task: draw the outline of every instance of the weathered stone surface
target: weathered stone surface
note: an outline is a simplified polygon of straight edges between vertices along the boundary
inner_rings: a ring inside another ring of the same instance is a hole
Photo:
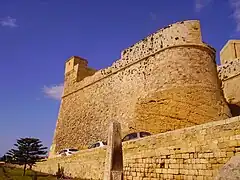
[[[224,94],[224,96],[229,104],[234,104],[240,106],[240,59],[233,59],[222,65],[218,66],[218,73],[219,77],[222,82],[222,87]]]
[[[123,162],[122,145],[121,130],[121,126],[119,122],[115,121],[111,122],[110,124],[108,136],[107,151],[106,157],[105,166],[104,180],[122,180],[123,178]]]
[[[118,119],[121,124],[123,132],[122,136],[134,131],[147,131],[155,134],[212,121],[219,120],[231,117],[231,114],[225,101],[220,87],[220,83],[217,77],[217,73],[215,61],[215,50],[202,42],[199,21],[183,21],[164,28],[142,40],[131,47],[124,50],[121,55],[121,59],[116,62],[110,67],[97,71],[91,77],[89,73],[81,73],[80,67],[85,68],[84,72],[91,72],[88,71],[85,63],[78,63],[74,66],[70,65],[65,76],[64,91],[54,137],[52,149],[53,154],[62,149],[71,147],[76,148],[83,149],[90,144],[100,140],[107,140],[107,135],[106,130],[111,119]],[[81,81],[77,78],[81,74]]]
[[[230,159],[219,171],[219,175],[214,179],[217,180],[240,180],[240,154],[239,156],[235,156]]]
[[[224,46],[220,52],[220,58],[221,64],[225,64],[230,62],[228,61],[232,61],[233,59],[240,58],[240,40],[229,40]]]
[[[225,99],[230,104],[230,108],[233,116],[240,115],[240,40],[229,40],[226,45],[225,45],[221,51],[220,56],[221,60],[221,64],[218,68],[218,74],[219,78],[221,81]]]
[[[228,162],[230,158],[236,155],[240,155],[240,117],[235,117],[233,118],[217,121],[182,129],[163,133],[136,140],[129,141],[123,143],[123,153],[124,175],[124,179],[162,179],[214,179],[218,173],[218,171],[224,164]],[[55,173],[57,170],[57,164],[60,163],[60,165],[64,167],[64,172],[75,177],[79,177],[85,179],[104,179],[104,167],[105,163],[106,147],[102,148],[81,151],[75,155],[62,158],[56,158],[50,159],[44,162],[37,163],[35,170],[50,173]]]
[[[221,81],[224,81],[235,77],[239,75],[240,73],[240,59],[231,59],[233,60],[226,62],[228,63],[222,64],[219,66],[218,67],[218,75]]]

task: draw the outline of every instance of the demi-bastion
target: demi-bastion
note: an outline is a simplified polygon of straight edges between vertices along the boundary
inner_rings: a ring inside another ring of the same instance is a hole
[[[122,136],[132,132],[145,131],[155,134],[228,118],[232,116],[221,89],[221,82],[218,77],[217,68],[215,60],[215,50],[207,44],[203,43],[201,34],[200,23],[196,20],[189,20],[173,24],[159,30],[121,52],[121,58],[113,63],[112,66],[98,71],[89,67],[87,60],[74,56],[67,61],[65,67],[65,73],[64,90],[61,103],[52,146],[50,152],[50,157],[63,148],[75,148],[82,149],[94,142],[107,139],[107,131],[109,123],[113,119],[119,121],[122,126]]]

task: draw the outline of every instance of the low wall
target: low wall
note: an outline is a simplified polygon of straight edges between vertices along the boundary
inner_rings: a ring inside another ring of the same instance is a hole
[[[207,179],[203,177],[208,177],[208,179],[213,179],[219,168],[227,162],[234,155],[240,155],[240,117],[233,118],[205,124],[156,135],[139,140],[126,143],[124,146],[124,167],[126,179],[142,179],[138,177],[149,177],[159,179],[159,178],[164,179]]]
[[[208,123],[191,127],[168,132],[155,135],[141,139],[123,143],[124,167],[124,179],[135,180],[146,179],[212,179],[217,173],[220,167],[224,165],[233,155],[240,155],[240,116],[232,118]],[[66,174],[75,177],[79,177],[87,179],[103,179],[104,164],[106,151],[106,148],[98,148],[100,149],[85,150],[75,155],[63,158],[54,158],[44,162],[38,163],[34,170],[36,170],[48,173],[56,173],[58,163],[65,168]]]
[[[37,163],[33,168],[33,170],[34,170],[50,174],[56,174],[56,173],[58,169],[58,164],[62,167],[64,168],[64,175],[72,177],[79,177],[83,179],[103,179],[104,168],[105,162],[106,148],[104,147],[105,148],[100,148],[94,149],[84,150],[79,153],[66,157],[61,157],[48,159],[47,161]]]

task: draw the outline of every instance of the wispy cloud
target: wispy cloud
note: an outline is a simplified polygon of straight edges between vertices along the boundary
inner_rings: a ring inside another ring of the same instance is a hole
[[[236,23],[236,31],[239,32],[240,32],[240,0],[228,0],[229,3],[231,8],[233,9],[233,14],[230,15],[234,18],[234,19]],[[212,0],[195,0],[195,10],[198,12],[202,11],[201,10],[212,2],[215,0]],[[214,1],[218,1],[216,0]]]
[[[46,96],[55,100],[61,100],[61,98],[63,91],[63,84],[58,84],[60,85],[55,85],[47,87],[48,86],[44,86],[43,91]]]
[[[195,0],[195,10],[196,12],[200,12],[203,8],[213,1],[214,0]]]
[[[233,9],[233,15],[232,13],[234,20],[235,18],[236,26],[236,31],[239,32],[240,32],[240,0],[229,0],[230,4]]]
[[[4,27],[9,27],[14,28],[12,27],[17,27],[16,20],[17,19],[12,18],[8,16],[9,17],[0,18],[0,25]]]
[[[149,13],[150,17],[153,21],[157,19],[157,15],[155,13],[151,12]]]

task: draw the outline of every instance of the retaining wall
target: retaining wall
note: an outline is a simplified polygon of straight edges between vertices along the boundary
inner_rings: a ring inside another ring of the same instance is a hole
[[[123,144],[124,168],[124,175],[125,179],[133,180],[166,179],[212,179],[217,173],[220,167],[224,165],[233,155],[240,155],[240,116],[232,118],[203,124],[191,127],[168,132],[155,135],[136,140],[125,142]],[[85,150],[75,155],[63,158],[54,158],[44,162],[37,163],[37,166],[33,169],[48,173],[56,173],[58,163],[63,166],[67,175],[75,176],[86,179],[103,179],[103,175],[105,160],[106,148],[97,148],[99,149]]]

